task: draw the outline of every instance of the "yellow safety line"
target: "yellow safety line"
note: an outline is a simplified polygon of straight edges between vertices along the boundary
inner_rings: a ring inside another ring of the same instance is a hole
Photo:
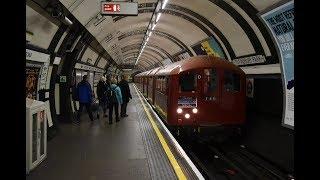
[[[145,104],[141,98],[141,97],[137,89],[134,84],[135,90],[136,90],[140,100],[142,103],[144,109],[147,115],[150,122],[151,122],[152,126],[155,131],[166,154],[169,159],[170,162],[179,180],[185,180],[187,179],[182,170],[180,166],[176,160],[164,138],[153,119],[151,115],[147,109],[145,105]]]

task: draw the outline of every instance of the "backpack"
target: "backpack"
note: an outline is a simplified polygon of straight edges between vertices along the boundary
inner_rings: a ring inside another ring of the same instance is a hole
[[[115,89],[118,87],[112,88],[110,87],[112,86],[109,86],[107,92],[107,99],[110,105],[111,104],[119,102],[117,100],[116,93]]]

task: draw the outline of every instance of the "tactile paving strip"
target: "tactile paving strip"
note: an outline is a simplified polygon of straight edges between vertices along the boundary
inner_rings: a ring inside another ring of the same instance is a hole
[[[165,153],[159,140],[151,124],[148,119],[137,93],[133,86],[131,84],[130,88],[133,96],[133,100],[136,105],[139,121],[141,128],[141,132],[143,141],[145,145],[145,150],[147,155],[151,178],[155,180],[155,179],[164,180],[168,179],[172,180],[173,179],[177,179],[177,178],[168,158]]]

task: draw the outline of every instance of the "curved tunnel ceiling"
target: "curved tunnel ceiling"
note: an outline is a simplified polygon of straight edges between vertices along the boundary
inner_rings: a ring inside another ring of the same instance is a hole
[[[169,0],[166,8],[160,11],[162,14],[145,48],[137,65],[137,69],[147,69],[156,65],[161,65],[163,60],[168,58],[174,61],[173,56],[182,52],[186,52],[191,56],[196,55],[192,47],[207,38],[214,37],[226,55],[226,59],[232,60],[238,58],[253,55],[276,56],[275,51],[271,40],[264,28],[254,15],[259,11],[280,1],[280,0],[261,1],[257,0],[250,0],[242,2],[234,0],[200,0],[196,1],[192,0]],[[141,48],[147,28],[151,19],[158,1],[154,0],[138,0],[139,6],[139,12],[138,16],[100,16],[100,1],[84,0],[60,0],[69,10],[88,30],[100,43],[118,64],[131,65],[135,62]]]

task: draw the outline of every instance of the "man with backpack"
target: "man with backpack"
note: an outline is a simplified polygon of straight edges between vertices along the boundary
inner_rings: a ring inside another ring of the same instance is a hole
[[[82,112],[84,106],[85,106],[89,116],[92,122],[94,120],[91,109],[91,105],[93,97],[92,90],[91,91],[91,86],[87,80],[87,75],[84,75],[83,78],[83,80],[79,83],[77,87],[77,91],[79,102],[79,108],[77,116],[77,120],[80,121],[80,116]]]
[[[107,93],[109,108],[109,124],[113,124],[112,123],[113,108],[115,110],[116,122],[118,122],[120,121],[119,116],[119,104],[122,104],[122,96],[120,88],[115,84],[117,83],[116,79],[112,78],[110,83],[110,87],[108,89]]]

